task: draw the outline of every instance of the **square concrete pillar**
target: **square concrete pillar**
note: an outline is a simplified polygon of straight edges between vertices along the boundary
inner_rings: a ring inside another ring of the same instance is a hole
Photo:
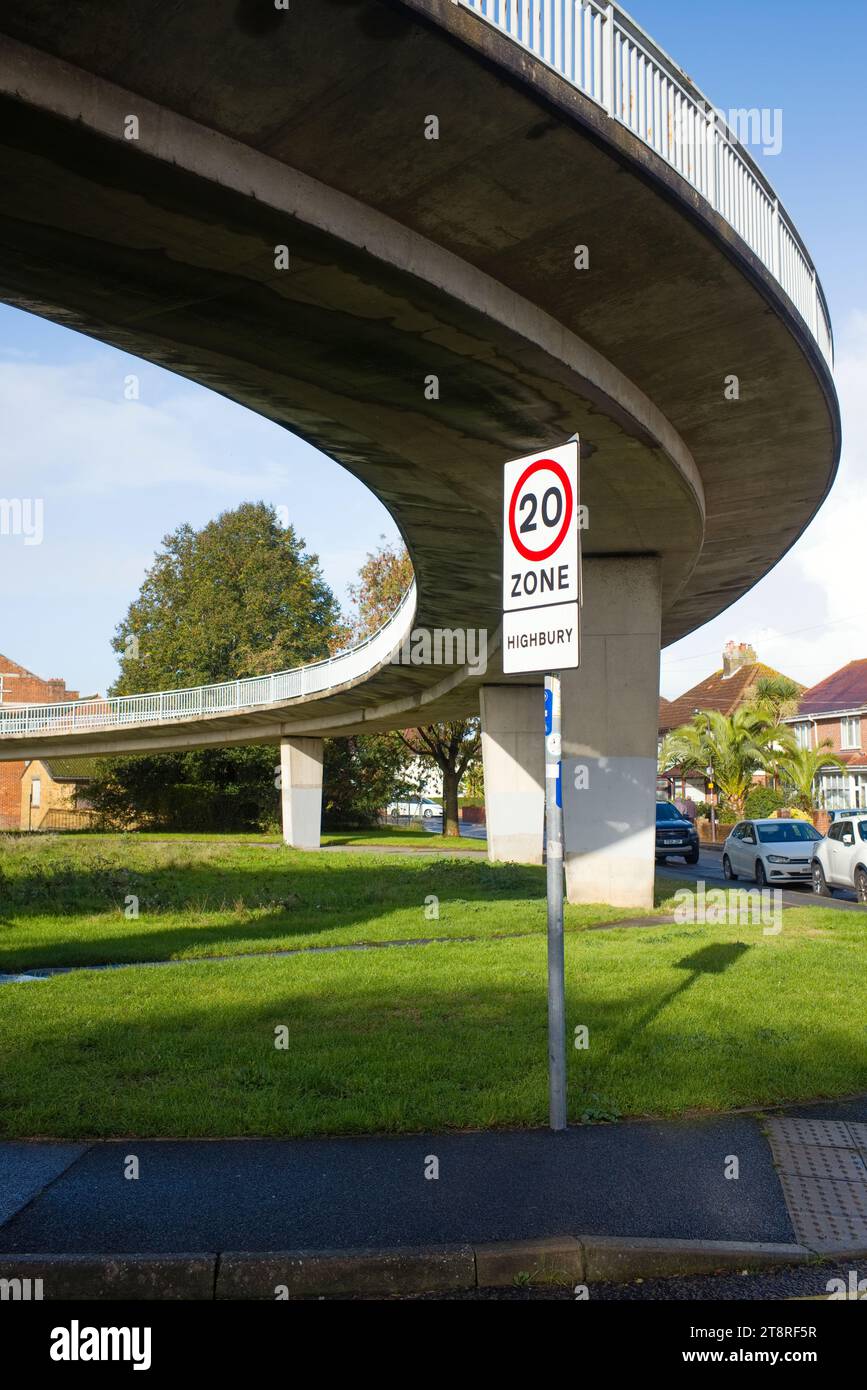
[[[567,897],[571,903],[597,902],[637,908],[652,907],[654,886],[661,589],[659,561],[654,557],[591,557],[584,560],[581,668],[562,673],[562,761]]]
[[[323,742],[318,738],[284,738],[280,746],[281,797],[283,837],[286,844],[299,849],[319,849],[320,843],[322,804]]]
[[[490,862],[512,861],[537,864],[542,862],[544,821],[544,693],[541,685],[531,686],[483,686],[480,693],[480,700],[488,853]]]

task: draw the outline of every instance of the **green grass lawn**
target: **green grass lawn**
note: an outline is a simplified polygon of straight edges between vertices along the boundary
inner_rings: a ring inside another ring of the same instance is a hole
[[[269,957],[75,974],[0,987],[0,1132],[5,1137],[292,1135],[545,1124],[547,1110],[544,906],[544,875],[540,869],[393,856],[321,855],[211,843],[172,848],[124,837],[98,843],[57,838],[0,843],[0,971],[36,964],[178,957],[423,937],[472,938],[397,949]],[[572,1120],[724,1108],[851,1093],[867,1088],[867,916],[808,905],[784,913],[782,933],[766,937],[758,925],[587,928],[625,914],[609,908],[567,909],[567,1031],[586,1024],[591,1046],[569,1050],[569,1105]],[[124,917],[124,898],[139,896],[140,918]],[[425,898],[438,897],[439,919],[425,918]],[[677,884],[660,879],[660,911]],[[278,1028],[286,1028],[286,1048],[274,1047]]]
[[[321,836],[322,846],[343,845],[366,847],[393,847],[428,850],[433,853],[449,853],[453,850],[487,853],[487,842],[485,838],[457,837],[387,825],[372,828],[324,831]],[[278,833],[258,832],[137,832],[119,835],[98,831],[64,832],[60,835],[47,837],[54,843],[58,840],[95,843],[125,840],[131,843],[178,845],[203,843],[249,845],[282,845],[282,838]],[[4,836],[8,844],[31,842],[27,832],[9,832]]]
[[[435,937],[482,937],[545,930],[545,879],[541,868],[490,864],[473,856],[450,860],[439,856],[303,853],[285,848],[224,843],[160,844],[120,836],[99,841],[39,838],[7,842],[0,850],[0,973],[45,966],[164,960]],[[569,907],[566,923],[573,927],[629,915],[611,907]]]

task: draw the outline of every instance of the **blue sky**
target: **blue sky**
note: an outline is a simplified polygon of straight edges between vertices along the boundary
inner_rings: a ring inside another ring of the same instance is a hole
[[[117,670],[109,642],[164,534],[186,520],[197,526],[248,497],[284,505],[339,597],[381,534],[395,539],[396,529],[382,506],[352,477],[280,428],[180,378],[44,321],[0,305],[0,497],[30,497],[37,477],[45,506],[45,544],[27,547],[20,537],[0,537],[0,651],[43,676],[61,676],[84,693],[107,689]],[[854,657],[867,657],[867,618],[856,564],[867,522],[867,282],[863,56],[867,48],[867,5],[857,0],[820,5],[804,0],[731,0],[719,7],[702,0],[632,0],[631,13],[720,107],[781,108],[784,140],[779,155],[759,159],[815,258],[830,306],[837,344],[837,376],[844,414],[844,457],[838,484],[816,522],[780,566],[738,605],[663,654],[662,693],[674,697],[714,668],[727,638],[753,641],[760,658],[809,684]],[[139,377],[139,401],[125,400],[125,380],[132,372]]]

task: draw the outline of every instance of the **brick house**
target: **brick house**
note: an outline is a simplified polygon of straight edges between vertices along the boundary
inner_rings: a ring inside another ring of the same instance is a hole
[[[77,691],[69,690],[60,678],[44,680],[25,668],[0,655],[0,708],[33,703],[55,703],[79,698]],[[23,762],[0,762],[0,829],[19,829],[21,817],[21,779],[27,764]]]
[[[821,772],[818,779],[819,804],[830,810],[867,808],[867,658],[853,661],[804,692],[800,700],[798,714],[788,720],[801,747],[817,749],[827,739],[833,751],[845,764],[845,769],[829,768]]]
[[[21,830],[85,829],[94,824],[96,817],[86,801],[86,786],[97,773],[98,759],[55,757],[47,760],[37,759],[27,763],[20,782],[20,826]]]
[[[691,722],[696,711],[714,710],[729,716],[738,708],[754,699],[756,685],[760,679],[779,677],[783,674],[758,660],[754,648],[746,643],[736,643],[729,641],[722,652],[722,667],[672,701],[660,697],[659,714],[659,736]],[[699,801],[709,799],[705,780],[693,774],[684,777],[674,768],[668,775],[660,779],[659,790],[662,795],[663,783],[669,784],[671,794]],[[760,783],[765,780],[763,774],[756,774],[754,781]]]
[[[755,686],[760,679],[780,677],[782,673],[758,661],[754,649],[746,644],[729,642],[723,652],[723,666],[671,702],[660,700],[660,734],[691,721],[696,710],[715,710],[728,716],[753,698]]]

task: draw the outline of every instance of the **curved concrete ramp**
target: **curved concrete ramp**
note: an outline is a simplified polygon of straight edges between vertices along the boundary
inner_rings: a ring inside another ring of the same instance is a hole
[[[806,248],[751,161],[722,134],[711,163],[688,164],[648,121],[630,72],[655,73],[688,112],[700,109],[697,89],[616,6],[603,12],[589,0],[547,7],[574,28],[523,32],[524,5],[444,0],[327,0],[278,12],[268,3],[153,0],[144,16],[136,0],[58,8],[47,0],[23,0],[0,20],[0,171],[6,196],[0,223],[1,297],[192,377],[299,433],[364,480],[387,505],[407,541],[417,577],[417,626],[488,633],[487,685],[505,685],[498,662],[501,467],[504,461],[580,434],[587,571],[585,629],[603,645],[587,646],[566,744],[597,759],[639,758],[603,819],[647,862],[653,791],[643,782],[653,753],[659,644],[681,637],[728,606],[773,566],[810,521],[832,482],[839,452],[839,415],[829,366],[831,331]],[[398,726],[477,710],[481,677],[454,667],[389,666],[356,683],[287,704],[258,739]],[[232,710],[193,730],[194,742],[243,741],[254,735],[248,711]],[[111,751],[170,747],[179,725],[115,730]],[[576,17],[598,32],[601,79],[574,63]],[[639,635],[642,665],[620,681],[611,643]],[[92,750],[87,733],[62,734],[64,752]],[[21,735],[0,738],[0,757],[22,757]],[[572,816],[577,853],[597,853]],[[585,715],[601,692],[606,714],[601,724]],[[48,731],[25,755],[55,746]],[[736,401],[724,393],[731,373],[739,379]],[[490,18],[515,15],[513,32]],[[637,609],[617,598],[642,591]]]

